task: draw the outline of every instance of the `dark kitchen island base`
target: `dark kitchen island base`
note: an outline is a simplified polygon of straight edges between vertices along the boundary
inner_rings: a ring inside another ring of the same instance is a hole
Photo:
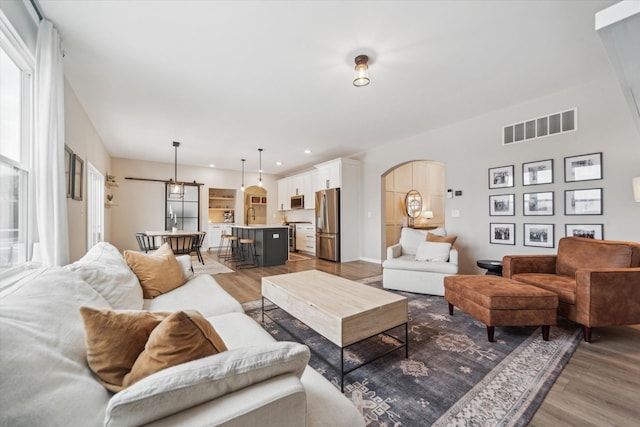
[[[243,238],[249,238],[254,240],[257,257],[257,263],[259,267],[264,267],[280,265],[284,265],[288,258],[288,237],[289,227],[285,225],[281,226],[277,225],[260,225],[240,226],[236,225],[232,227],[232,234],[240,239]]]

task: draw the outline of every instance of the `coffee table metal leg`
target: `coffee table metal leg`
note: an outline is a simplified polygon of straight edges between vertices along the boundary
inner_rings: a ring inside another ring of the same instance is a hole
[[[409,353],[408,346],[409,339],[408,332],[408,323],[409,322],[405,323],[405,358],[408,358]]]
[[[341,354],[340,361],[340,389],[343,394],[344,392],[344,377],[355,370],[362,367],[399,349],[405,346],[405,357],[408,358],[408,322],[405,322],[405,340],[403,343],[401,339],[387,333],[388,331],[402,326],[402,324],[394,327],[387,330],[363,339],[359,341],[348,345],[347,347],[372,338],[378,335],[384,335],[394,339],[401,344],[399,345],[387,350],[373,358],[366,361],[357,366],[345,370],[344,363],[344,357],[345,347],[340,347]],[[262,321],[264,327],[264,317],[266,316],[281,328],[295,338],[295,333],[278,322],[265,311],[265,297],[262,297]],[[331,364],[331,362],[321,354],[316,352],[315,354],[328,364],[336,368],[336,366]],[[270,311],[278,309],[277,305],[274,309],[266,310]]]
[[[344,347],[341,347],[341,392],[344,393],[344,351]]]

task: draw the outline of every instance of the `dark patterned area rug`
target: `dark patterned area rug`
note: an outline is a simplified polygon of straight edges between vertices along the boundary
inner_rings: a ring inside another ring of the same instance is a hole
[[[404,349],[398,350],[348,374],[345,378],[345,394],[361,412],[368,426],[526,426],[580,341],[579,328],[568,322],[551,327],[550,340],[546,342],[542,340],[540,328],[526,327],[496,327],[494,344],[487,341],[486,326],[456,308],[452,317],[448,313],[448,306],[443,297],[396,292],[409,298],[409,358],[404,358]],[[271,312],[277,323],[267,319],[265,328],[278,340],[303,342],[312,349],[310,365],[338,387],[340,383],[340,349],[332,343],[283,311],[278,309]],[[351,347],[345,351],[345,370],[395,344],[382,335]],[[248,314],[258,321],[262,319],[260,304],[257,300],[244,306]],[[377,277],[360,281],[381,288],[381,279]],[[405,330],[402,326],[391,333],[402,338]]]

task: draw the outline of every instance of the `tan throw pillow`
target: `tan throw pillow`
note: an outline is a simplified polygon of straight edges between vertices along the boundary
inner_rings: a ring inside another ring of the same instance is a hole
[[[143,297],[149,299],[170,291],[184,284],[185,280],[182,270],[169,244],[165,242],[157,251],[152,254],[147,254],[139,252],[127,250],[124,251],[124,258],[139,280],[143,291]]]
[[[453,246],[457,238],[457,236],[442,236],[427,232],[426,241],[431,242],[438,242],[449,243]]]
[[[144,349],[135,362],[130,372],[124,377],[123,386],[127,387],[154,373],[167,368],[201,358],[217,354],[228,349],[211,324],[198,311],[180,311],[170,315],[159,324],[151,333]]]
[[[143,351],[149,336],[156,326],[158,326],[170,313],[154,313],[143,311],[131,311],[121,310],[117,311],[106,309],[99,310],[87,307],[81,307],[80,312],[84,323],[87,346],[87,359],[89,367],[103,386],[111,391],[117,392],[121,390],[124,377],[131,369],[139,355]]]

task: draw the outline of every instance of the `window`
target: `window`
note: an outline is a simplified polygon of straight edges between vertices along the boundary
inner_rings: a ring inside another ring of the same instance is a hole
[[[27,260],[30,228],[29,223],[29,158],[31,142],[32,110],[32,83],[33,57],[4,16],[0,14],[0,226],[0,268],[10,267]]]

